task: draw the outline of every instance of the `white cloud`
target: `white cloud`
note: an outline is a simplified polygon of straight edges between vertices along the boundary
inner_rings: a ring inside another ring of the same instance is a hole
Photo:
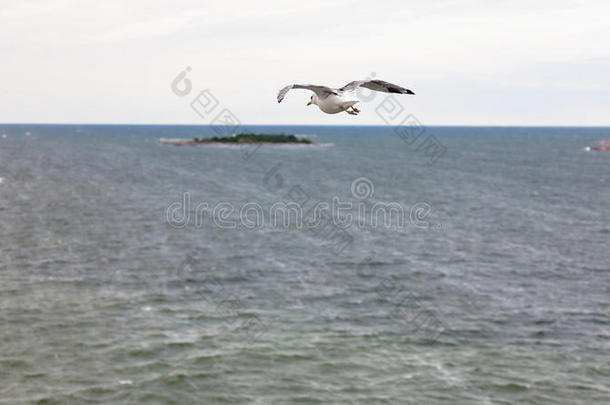
[[[7,57],[0,66],[2,98],[0,102],[0,122],[134,122],[202,123],[187,105],[169,91],[169,81],[187,65],[192,66],[192,80],[196,88],[208,88],[245,123],[383,124],[373,112],[375,105],[363,104],[361,116],[329,116],[304,106],[307,94],[294,92],[280,106],[274,101],[277,89],[290,82],[312,82],[339,86],[376,71],[378,77],[414,88],[418,96],[400,99],[426,124],[610,124],[607,115],[609,100],[599,95],[610,90],[607,72],[610,67],[610,3],[603,1],[470,1],[466,0],[369,2],[362,0],[331,2],[312,0],[307,2],[263,1],[221,1],[204,4],[199,1],[136,2],[96,2],[66,1],[0,2],[0,21],[5,35],[0,36],[0,48]],[[569,108],[575,112],[568,117],[562,110]]]

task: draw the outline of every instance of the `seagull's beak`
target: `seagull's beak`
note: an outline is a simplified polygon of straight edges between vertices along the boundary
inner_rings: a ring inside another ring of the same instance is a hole
[[[307,106],[311,105],[312,103],[311,99],[307,104]]]

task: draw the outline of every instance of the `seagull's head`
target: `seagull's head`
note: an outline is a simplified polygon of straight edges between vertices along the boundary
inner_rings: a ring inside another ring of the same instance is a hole
[[[307,106],[311,105],[312,104],[317,104],[317,98],[316,94],[312,94],[308,103],[307,102]]]

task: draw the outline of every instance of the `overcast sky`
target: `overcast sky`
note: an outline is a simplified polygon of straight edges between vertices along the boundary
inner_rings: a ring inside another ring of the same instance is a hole
[[[289,83],[323,84],[338,88],[349,81],[374,76],[413,89],[417,96],[397,96],[404,107],[426,125],[610,125],[610,0],[557,1],[427,0],[405,1],[315,0],[297,1],[166,1],[0,0],[0,47],[3,56],[0,66],[0,122],[57,123],[153,123],[208,124],[211,118],[199,117],[188,105],[200,90],[209,89],[223,107],[230,109],[243,124],[325,124],[384,125],[375,112],[384,95],[360,105],[360,116],[322,114],[315,106],[305,107],[310,94],[302,89],[290,92],[282,104],[276,103],[277,90]],[[189,65],[192,92],[181,98],[171,91],[171,81]]]

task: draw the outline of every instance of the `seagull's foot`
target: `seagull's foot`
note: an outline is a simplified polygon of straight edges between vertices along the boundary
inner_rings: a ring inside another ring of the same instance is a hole
[[[346,111],[348,114],[353,115],[357,115],[359,111],[355,109],[351,106],[343,110]],[[351,111],[350,109],[351,107]]]
[[[352,106],[353,111],[355,111],[357,113],[361,112],[360,111],[360,110]]]

